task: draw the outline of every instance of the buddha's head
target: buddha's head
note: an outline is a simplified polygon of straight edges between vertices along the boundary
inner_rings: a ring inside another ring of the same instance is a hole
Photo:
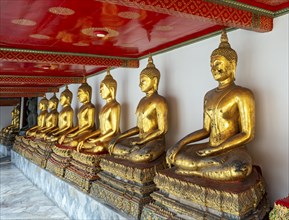
[[[73,95],[71,91],[69,89],[67,85],[66,84],[66,89],[61,93],[60,100],[60,104],[63,106],[67,104],[70,105],[72,100]]]
[[[100,87],[100,93],[102,98],[105,99],[106,99],[110,98],[115,99],[117,87],[117,84],[116,79],[115,81],[110,73],[110,69],[108,69],[107,72],[107,74],[101,82]]]
[[[45,95],[44,96],[40,101],[39,104],[39,108],[42,112],[43,111],[47,110],[48,106],[48,101]]]
[[[88,85],[86,81],[81,84],[81,85],[78,89],[78,98],[81,103],[86,103],[91,101],[91,98],[92,90],[91,86]]]
[[[50,110],[54,110],[57,109],[59,101],[59,100],[56,96],[55,92],[54,95],[49,99],[49,103],[48,107]]]
[[[232,49],[228,41],[228,38],[225,30],[223,30],[222,33],[221,37],[221,41],[218,48],[213,51],[211,55],[211,69],[213,76],[215,80],[220,81],[230,78],[235,81],[235,74],[237,62],[238,57],[236,51]]]
[[[160,78],[160,73],[158,69],[155,66],[152,59],[151,54],[148,59],[148,63],[146,68],[141,71],[140,78],[140,83],[139,85],[142,91],[147,93],[148,92],[152,92],[157,91]]]

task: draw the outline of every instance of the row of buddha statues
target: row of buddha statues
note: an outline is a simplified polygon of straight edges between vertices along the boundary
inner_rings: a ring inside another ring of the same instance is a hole
[[[15,135],[18,134],[20,126],[20,105],[18,104],[12,109],[11,114],[11,124],[1,129],[0,134],[0,143],[6,146],[12,146],[15,138]]]
[[[235,75],[237,63],[237,53],[231,48],[225,31],[222,31],[220,46],[212,52],[210,64],[213,77],[219,85],[207,93],[204,98],[203,128],[189,134],[170,147],[166,145],[165,137],[168,131],[168,103],[165,97],[158,94],[158,87],[160,80],[160,72],[155,66],[150,55],[146,68],[141,71],[139,82],[140,90],[146,94],[139,102],[136,111],[137,125],[122,133],[120,129],[120,121],[121,105],[116,101],[117,83],[108,70],[106,75],[100,84],[100,93],[105,102],[99,113],[99,127],[95,129],[95,107],[91,102],[92,88],[85,81],[78,89],[77,96],[81,106],[77,114],[78,126],[73,125],[74,110],[71,106],[73,94],[67,87],[61,94],[60,99],[62,110],[58,113],[58,99],[55,94],[48,101],[45,96],[39,103],[39,111],[37,125],[29,129],[24,137],[18,136],[15,145],[15,150],[55,174],[77,184],[80,188],[122,212],[137,219],[186,219],[190,218],[203,219],[261,219],[268,210],[265,186],[259,167],[254,166],[246,146],[254,138],[255,128],[255,103],[253,93],[248,89],[235,84]]]

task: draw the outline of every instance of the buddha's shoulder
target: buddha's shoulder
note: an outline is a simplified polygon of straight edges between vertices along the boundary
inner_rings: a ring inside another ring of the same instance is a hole
[[[163,103],[167,103],[167,101],[165,97],[161,95],[157,94],[156,94],[152,97],[156,102],[160,103],[159,102]]]
[[[237,94],[239,96],[252,96],[252,97],[254,96],[252,91],[248,88],[236,85],[232,90],[231,92]]]
[[[119,102],[115,100],[113,103],[113,106],[116,107],[120,107],[120,103]]]
[[[120,106],[119,102],[117,102],[116,100],[114,101],[110,103],[108,103],[110,104],[106,106],[109,106],[109,108],[120,108]]]
[[[249,89],[248,88],[236,85],[233,85],[235,86],[231,89],[230,89],[229,93],[232,94],[236,94],[238,96],[253,96],[253,92]],[[216,93],[216,88],[215,88],[211,90],[206,93],[205,97],[209,97],[215,93]]]
[[[87,103],[86,106],[86,108],[92,109],[93,108],[94,109],[95,108],[94,104],[90,103]]]

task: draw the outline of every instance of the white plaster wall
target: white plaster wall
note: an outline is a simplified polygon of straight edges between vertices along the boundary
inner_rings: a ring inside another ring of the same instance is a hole
[[[1,106],[0,109],[0,130],[5,127],[9,126],[11,124],[12,118],[11,113],[13,109],[16,106]]]
[[[236,84],[249,88],[254,92],[256,101],[256,135],[254,141],[248,145],[255,164],[261,166],[267,186],[267,190],[271,205],[277,199],[287,196],[289,192],[289,181],[288,160],[289,156],[288,145],[288,66],[289,16],[285,15],[274,20],[274,30],[269,33],[259,33],[242,30],[237,30],[227,33],[232,47],[237,51],[239,58],[236,77]],[[159,87],[159,93],[167,98],[169,105],[169,131],[167,135],[167,146],[171,146],[187,134],[202,127],[203,115],[203,97],[207,91],[217,86],[210,72],[210,56],[212,51],[218,47],[220,35],[209,39],[173,50],[153,57],[155,65],[161,72],[161,79]],[[112,70],[111,73],[118,83],[117,99],[122,105],[121,128],[124,131],[136,125],[135,110],[139,101],[143,95],[138,86],[139,73],[147,65],[147,59],[140,61],[140,68],[136,69],[121,68]],[[98,111],[104,103],[99,96],[99,83],[103,79],[104,74],[88,78],[88,82],[93,88],[92,102],[96,105]],[[79,85],[69,85],[74,94],[72,105],[75,109],[79,108],[77,97],[77,89]],[[51,98],[51,93],[46,96]]]

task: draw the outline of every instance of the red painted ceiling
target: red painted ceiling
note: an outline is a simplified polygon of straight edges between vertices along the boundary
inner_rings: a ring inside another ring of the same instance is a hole
[[[27,87],[51,88],[61,86],[66,83],[79,83],[84,75],[88,76],[99,72],[111,66],[119,67],[138,68],[138,59],[150,53],[156,53],[211,35],[225,27],[241,28],[261,32],[271,31],[273,27],[273,18],[279,11],[288,10],[289,0],[241,0],[235,1],[197,0],[179,0],[175,1],[159,0],[82,0],[0,0],[0,87],[23,87],[24,94],[19,88],[17,92],[21,97],[28,91]],[[106,37],[97,37],[101,33],[106,33]],[[14,93],[11,97],[18,96]],[[8,91],[4,94],[9,96]],[[30,91],[35,92],[35,88]]]

